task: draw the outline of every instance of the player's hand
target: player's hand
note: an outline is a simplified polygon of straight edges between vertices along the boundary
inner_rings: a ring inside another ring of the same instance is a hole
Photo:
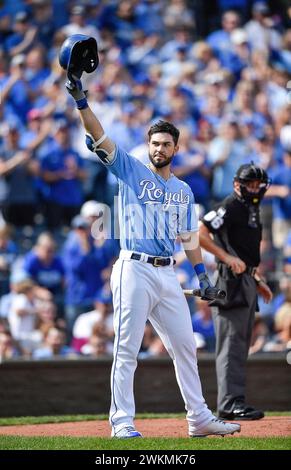
[[[69,75],[65,85],[68,92],[74,99],[75,101],[79,101],[86,98],[86,94],[84,90],[83,89],[81,79],[74,75]]]
[[[213,286],[207,274],[205,273],[201,273],[198,277],[201,296],[202,299],[207,300],[212,300],[216,299],[218,293],[218,289]]]

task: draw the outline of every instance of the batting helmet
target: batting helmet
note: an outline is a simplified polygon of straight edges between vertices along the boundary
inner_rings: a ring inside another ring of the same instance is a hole
[[[69,77],[74,75],[80,78],[83,72],[91,73],[96,69],[99,63],[97,44],[96,40],[92,37],[80,34],[76,34],[67,38],[62,45],[59,54],[59,62],[62,68],[66,69]]]

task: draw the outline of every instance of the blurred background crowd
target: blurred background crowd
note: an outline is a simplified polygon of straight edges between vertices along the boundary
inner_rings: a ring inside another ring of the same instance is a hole
[[[79,33],[95,37],[98,41],[100,64],[96,73],[83,76],[91,107],[101,120],[108,135],[127,151],[145,163],[148,159],[146,136],[149,125],[159,119],[170,120],[181,130],[180,149],[173,166],[174,173],[189,184],[194,193],[201,215],[231,192],[233,175],[241,164],[253,161],[267,170],[273,182],[262,206],[264,226],[261,272],[271,285],[275,294],[273,302],[265,306],[260,298],[250,353],[291,350],[291,4],[289,0],[263,1],[241,0],[87,0],[81,1],[51,0],[1,0],[0,6],[0,360],[19,358],[45,359],[58,356],[69,357],[111,355],[113,342],[112,306],[109,282],[111,267],[119,252],[118,239],[92,236],[91,227],[113,204],[117,190],[116,181],[103,165],[90,160],[74,103],[65,90],[66,77],[58,62],[58,52],[63,41],[70,35]],[[189,302],[198,349],[214,352],[215,337],[210,308],[206,302],[191,299]],[[178,276],[183,287],[197,287],[193,269],[186,260],[178,239],[176,254]],[[147,325],[140,357],[151,357],[167,354],[151,326]],[[205,260],[209,273],[215,272],[215,260],[205,252]]]

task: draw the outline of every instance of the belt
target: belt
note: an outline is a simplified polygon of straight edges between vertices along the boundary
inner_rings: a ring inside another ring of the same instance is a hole
[[[245,271],[241,274],[249,274],[249,275],[254,277],[257,267],[247,266]],[[226,269],[228,272],[230,269],[226,264],[222,263],[218,263],[218,267],[222,270],[222,269]],[[219,272],[221,272],[220,270]]]
[[[256,272],[256,267],[247,266],[245,271],[243,272],[248,274],[250,274],[248,275],[254,276]]]
[[[172,258],[168,257],[169,258],[158,257],[154,257],[148,256],[146,262],[151,264],[155,267],[161,267],[168,266],[172,264]],[[140,260],[142,257],[143,256],[139,253],[132,253],[130,259],[136,260]],[[175,264],[177,262],[174,260],[173,264]]]

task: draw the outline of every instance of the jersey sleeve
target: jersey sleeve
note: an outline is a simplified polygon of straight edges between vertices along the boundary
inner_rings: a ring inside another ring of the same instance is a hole
[[[206,226],[211,233],[216,233],[223,228],[227,227],[229,224],[229,219],[227,211],[225,207],[221,206],[219,206],[219,207],[205,214],[203,218],[202,219],[203,224]]]
[[[115,152],[113,159],[110,163],[106,163],[102,162],[117,178],[124,181],[128,180],[128,176],[132,173],[138,164],[142,165],[142,163],[137,160],[122,149],[116,145]]]

